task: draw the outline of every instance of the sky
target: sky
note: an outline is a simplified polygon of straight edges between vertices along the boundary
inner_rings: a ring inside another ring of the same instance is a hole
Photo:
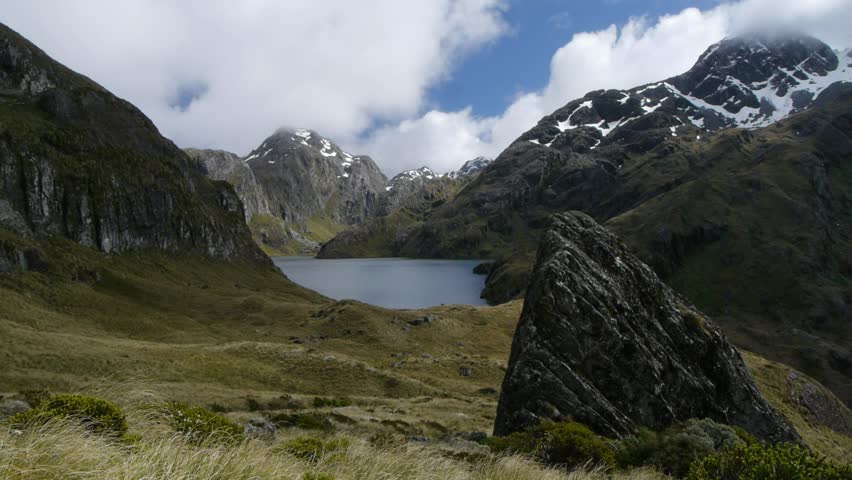
[[[163,134],[182,147],[218,148],[245,155],[279,127],[313,129],[355,154],[370,154],[387,175],[426,165],[442,173],[478,156],[494,157],[543,116],[593,89],[628,88],[685,72],[707,47],[727,36],[758,29],[795,29],[816,36],[835,48],[852,47],[852,0],[360,0],[121,0],[0,0],[0,20],[38,45],[51,56],[135,104],[153,120]]]

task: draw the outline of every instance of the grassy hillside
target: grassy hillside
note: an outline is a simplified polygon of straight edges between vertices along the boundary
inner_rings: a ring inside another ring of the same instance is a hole
[[[94,386],[113,391],[135,391],[224,411],[235,420],[280,414],[295,415],[296,421],[317,422],[332,430],[363,439],[379,432],[437,437],[449,432],[491,431],[497,397],[521,303],[517,301],[494,307],[443,306],[420,310],[388,310],[349,300],[336,302],[296,286],[272,268],[193,256],[172,256],[149,251],[109,256],[60,238],[33,244],[48,264],[45,269],[0,276],[0,354],[5,368],[0,369],[0,396],[34,390],[71,391]],[[811,405],[802,405],[787,378],[793,374],[814,384],[806,376],[749,354],[747,360],[766,396],[783,411],[813,447],[835,459],[852,452],[852,437],[831,430],[838,417],[852,426],[852,414],[827,392]],[[424,453],[413,445],[394,452],[416,463]],[[361,442],[358,455],[379,455]],[[239,455],[262,455],[252,447]],[[330,400],[346,398],[345,402],[315,402],[316,398]],[[811,414],[815,411],[833,412],[830,416]],[[451,468],[470,468],[464,462]],[[108,448],[104,455],[120,454]],[[135,401],[118,395],[118,401]]]
[[[198,256],[173,257],[154,252],[107,256],[64,240],[54,240],[40,246],[50,267],[46,273],[26,272],[0,278],[0,347],[6,367],[0,371],[0,383],[7,392],[47,388],[62,390],[75,389],[106,377],[112,382],[142,382],[175,399],[206,405],[217,402],[243,409],[248,395],[263,401],[286,395],[347,395],[387,404],[389,399],[413,403],[417,415],[395,414],[406,422],[434,421],[437,429],[489,430],[496,399],[494,392],[480,390],[499,386],[520,303],[489,309],[460,306],[443,306],[421,311],[390,311],[351,301],[334,302],[292,284],[274,269],[258,270],[257,266],[213,261]],[[82,269],[89,273],[89,282],[69,280]],[[472,368],[472,376],[458,375],[461,367]],[[415,326],[424,315],[430,315],[433,321]]]

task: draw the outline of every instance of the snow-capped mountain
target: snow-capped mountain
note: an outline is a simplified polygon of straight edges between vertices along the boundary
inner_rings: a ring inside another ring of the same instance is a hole
[[[470,176],[480,171],[489,165],[492,161],[492,159],[480,156],[464,163],[460,169],[446,174],[449,178],[454,179],[466,177]]]
[[[766,126],[812,105],[820,94],[837,82],[852,82],[852,59],[850,50],[836,51],[817,39],[801,35],[777,37],[755,35],[726,39],[708,48],[688,72],[666,80],[626,90],[595,91],[568,104],[542,120],[536,127],[521,138],[545,146],[594,149],[621,127],[641,123],[642,129],[653,123],[669,128],[671,136],[676,136],[685,125],[690,134],[730,127],[757,128]],[[673,117],[667,124],[659,118],[650,119],[656,111]],[[567,133],[575,130],[586,130],[585,138]]]
[[[417,180],[421,181],[434,179],[440,176],[436,174],[428,167],[424,166],[419,168],[402,172],[393,177],[385,188],[386,191],[390,191],[402,184]]]
[[[377,198],[387,182],[385,177],[370,157],[350,154],[328,139],[311,130],[301,129],[280,129],[266,139],[244,159],[251,168],[269,199],[271,213],[288,223],[301,224],[314,216],[321,215],[338,224],[349,225],[359,223],[373,214],[377,205]]]
[[[361,162],[362,157],[353,155],[343,150],[331,141],[313,131],[305,129],[297,129],[293,130],[281,129],[266,140],[243,160],[247,162],[257,159],[272,165],[279,161],[269,155],[274,153],[280,157],[301,148],[308,149],[327,159],[334,159],[340,167],[340,174],[338,178],[349,178],[352,170],[352,165]]]

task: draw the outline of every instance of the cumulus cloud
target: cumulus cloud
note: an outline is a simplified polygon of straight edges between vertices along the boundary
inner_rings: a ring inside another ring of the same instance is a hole
[[[71,68],[84,73],[141,108],[163,132],[181,146],[222,147],[244,155],[266,136],[280,126],[312,128],[334,139],[352,139],[378,121],[398,121],[421,113],[427,89],[448,75],[453,65],[468,53],[506,33],[503,0],[372,0],[366,3],[347,0],[242,0],[187,0],[178,2],[163,0],[30,0],[23,2],[3,2],[2,20]]]
[[[371,154],[388,175],[426,164],[439,171],[453,170],[471,157],[496,155],[543,116],[593,89],[627,88],[685,72],[706,48],[723,37],[755,29],[794,29],[810,33],[837,47],[852,46],[852,0],[728,0],[706,10],[692,8],[656,18],[640,17],[598,31],[577,33],[553,54],[547,85],[541,91],[521,92],[501,115],[481,118],[470,108],[449,112],[426,109],[428,89],[451,75],[452,68],[467,55],[509,32],[504,17],[507,0],[372,0],[364,3],[347,0],[249,0],[234,2],[227,0],[75,0],[32,0],[3,3],[2,20],[70,67],[89,76],[141,108],[178,145],[223,148],[243,155],[279,126],[315,128],[353,152]]]
[[[421,164],[433,165],[438,169],[448,170],[477,155],[494,156],[540,119],[570,101],[596,89],[628,88],[674,76],[688,70],[707,47],[727,36],[758,30],[776,29],[802,31],[818,37],[836,48],[852,46],[852,0],[745,0],[722,4],[708,10],[689,8],[677,13],[656,18],[633,18],[620,26],[612,25],[600,31],[576,33],[569,42],[556,51],[551,60],[549,81],[543,90],[520,95],[500,117],[478,118],[467,109],[457,112],[430,111],[421,117],[379,130],[362,145],[379,158],[392,158],[407,168]],[[393,139],[407,137],[415,144],[417,132],[428,132],[428,137],[440,141],[421,143],[411,157],[399,157],[401,150]],[[453,122],[435,122],[439,118],[453,118]],[[452,143],[442,143],[440,138],[453,138]]]

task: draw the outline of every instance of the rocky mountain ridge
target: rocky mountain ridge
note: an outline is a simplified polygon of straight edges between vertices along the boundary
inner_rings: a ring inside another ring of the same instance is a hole
[[[481,156],[474,159],[466,161],[458,170],[450,172],[446,174],[449,178],[454,178],[467,177],[479,172],[488,166],[493,160],[493,159]]]
[[[17,238],[7,238],[3,250],[6,264],[24,267],[34,262],[21,262],[14,246],[22,236],[61,236],[108,253],[151,248],[172,251],[189,251],[215,257],[242,259],[269,264],[249,236],[240,201],[229,184],[209,181],[189,157],[159,133],[153,123],[131,104],[116,97],[95,82],[64,67],[28,41],[0,23],[0,197],[4,220],[2,226],[16,233]]]
[[[243,158],[222,150],[184,149],[190,156],[198,161],[211,179],[226,181],[233,186],[245,206],[246,220],[252,230],[255,240],[272,254],[291,253],[314,254],[322,244],[343,228],[356,228],[374,218],[385,216],[397,209],[405,207],[422,213],[431,208],[434,202],[446,200],[450,190],[472,178],[491,161],[483,157],[466,162],[459,170],[440,175],[426,167],[403,172],[387,180],[369,156],[350,154],[331,141],[313,131],[305,129],[280,129]]]
[[[780,37],[752,36],[729,38],[711,46],[688,72],[666,80],[626,90],[595,91],[569,103],[541,120],[537,126],[520,137],[535,144],[568,151],[590,151],[606,143],[625,141],[630,129],[643,129],[650,125],[667,128],[669,136],[686,135],[696,137],[725,128],[737,127],[753,129],[766,126],[812,106],[819,95],[834,83],[852,81],[852,50],[835,51],[818,40],[808,36]],[[667,114],[665,119],[660,118],[655,112]]]

